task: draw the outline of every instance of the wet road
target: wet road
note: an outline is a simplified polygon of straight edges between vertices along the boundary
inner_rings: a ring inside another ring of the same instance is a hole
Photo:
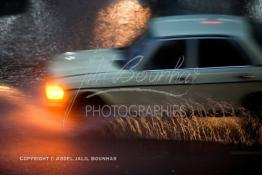
[[[67,126],[62,128],[62,123],[60,119],[39,106],[36,99],[13,88],[5,86],[0,86],[0,110],[1,114],[0,129],[1,134],[0,143],[0,174],[110,174],[206,174],[249,174],[253,172],[260,171],[260,163],[262,160],[262,147],[256,143],[242,143],[234,144],[220,133],[222,141],[189,141],[186,136],[182,139],[168,139],[164,137],[150,138],[146,132],[139,134],[136,131],[120,130],[110,126],[104,133],[104,124],[94,130],[92,128],[93,123],[86,123],[83,125],[76,126],[74,122],[68,122]],[[231,137],[233,132],[238,132],[231,123],[227,124],[224,122],[229,133],[232,129]],[[107,157],[113,160],[104,160]],[[234,139],[241,139],[237,137]],[[41,158],[45,160],[38,160]],[[158,132],[157,128],[154,129]]]

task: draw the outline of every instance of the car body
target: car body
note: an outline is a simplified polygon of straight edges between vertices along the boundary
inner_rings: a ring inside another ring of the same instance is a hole
[[[64,94],[63,99],[47,99],[49,105],[67,105],[71,103],[75,103],[78,99],[83,98],[84,103],[90,103],[97,102],[105,104],[117,104],[126,105],[139,104],[144,105],[167,104],[180,104],[192,102],[210,110],[215,105],[210,101],[217,102],[224,102],[234,107],[238,107],[246,105],[246,99],[260,103],[262,88],[262,55],[260,46],[252,34],[252,29],[248,21],[241,17],[222,15],[186,15],[182,16],[175,16],[155,18],[151,20],[147,31],[136,41],[126,48],[98,49],[73,52],[67,52],[57,56],[49,63],[48,70],[51,81],[62,89]],[[84,101],[89,98],[93,100]]]

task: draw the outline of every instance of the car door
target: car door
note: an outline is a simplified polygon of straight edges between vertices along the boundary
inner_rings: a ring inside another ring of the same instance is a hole
[[[194,100],[204,105],[207,110],[214,110],[214,106],[221,109],[234,109],[242,105],[246,96],[253,93],[261,92],[262,88],[261,66],[256,66],[250,53],[246,52],[249,49],[243,49],[241,42],[232,38],[221,38],[206,38],[198,39],[198,60],[197,67],[199,74],[197,78],[195,79],[191,94]]]

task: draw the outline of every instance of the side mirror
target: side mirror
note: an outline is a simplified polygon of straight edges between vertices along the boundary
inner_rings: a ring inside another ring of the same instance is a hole
[[[28,0],[1,0],[0,3],[0,16],[11,15],[13,15],[23,13],[27,10],[28,2]]]

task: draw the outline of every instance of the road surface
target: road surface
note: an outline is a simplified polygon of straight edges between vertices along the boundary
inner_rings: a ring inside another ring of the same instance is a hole
[[[262,146],[256,142],[251,144],[243,142],[237,144],[223,137],[225,141],[199,141],[195,140],[191,141],[185,138],[180,140],[163,138],[149,138],[146,133],[141,135],[134,133],[130,134],[131,131],[114,131],[106,133],[101,131],[103,127],[92,130],[92,123],[87,123],[78,127],[68,123],[67,127],[62,127],[62,122],[54,115],[43,109],[36,101],[33,97],[14,88],[6,86],[0,86],[0,111],[1,115],[0,122],[0,174],[178,174],[251,174],[261,170],[260,165],[262,158]]]

